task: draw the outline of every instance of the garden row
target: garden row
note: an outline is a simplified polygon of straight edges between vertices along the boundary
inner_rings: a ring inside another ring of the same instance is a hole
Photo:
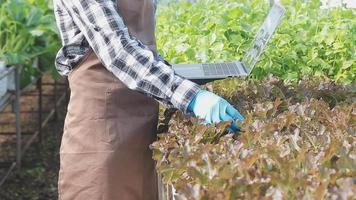
[[[268,45],[261,60],[254,71],[252,77],[260,79],[270,74],[280,77],[285,80],[297,80],[306,75],[327,76],[334,80],[350,83],[356,81],[356,49],[356,9],[337,8],[328,10],[319,10],[320,0],[303,1],[281,0],[282,4],[286,7],[286,15]],[[270,1],[262,0],[229,0],[225,1],[201,0],[193,4],[183,1],[159,6],[157,23],[157,32],[158,48],[165,59],[173,63],[179,63],[240,60],[249,46],[258,28],[267,14]]]
[[[32,79],[39,77],[42,73],[50,70],[55,71],[53,67],[53,61],[59,46],[58,34],[53,13],[52,0],[0,0],[0,63],[5,63],[6,66],[15,65],[19,65],[23,66],[21,76],[21,84],[23,87],[31,83]],[[41,69],[37,68],[41,65]]]
[[[298,83],[285,84],[273,76],[262,81],[256,80],[237,80],[221,81],[214,86],[213,90],[231,101],[242,112],[246,119],[240,124],[241,132],[234,135],[226,134],[224,130],[230,125],[226,123],[208,126],[200,125],[196,119],[184,117],[178,113],[171,119],[168,133],[161,134],[159,140],[152,145],[154,152],[154,159],[158,161],[157,168],[163,177],[163,181],[173,185],[180,196],[189,199],[324,199],[352,199],[356,194],[356,187],[355,183],[356,169],[356,85],[339,85],[327,80],[323,80],[315,78],[305,79]],[[228,91],[227,86],[236,89]]]
[[[287,10],[285,18],[265,50],[264,55],[249,79],[232,79],[219,81],[207,86],[208,89],[226,98],[243,113],[246,119],[238,124],[242,131],[234,135],[228,134],[224,131],[230,124],[226,123],[204,126],[196,118],[188,118],[177,113],[171,118],[168,133],[161,134],[158,141],[152,145],[158,171],[163,177],[163,181],[173,186],[181,199],[349,199],[356,197],[356,86],[355,82],[356,70],[355,62],[356,30],[356,17],[355,10],[345,9],[319,10],[319,0],[310,1],[282,1]],[[158,41],[160,52],[166,59],[176,63],[236,60],[241,58],[266,14],[268,9],[268,2],[263,0],[241,1],[220,1],[200,0],[196,4],[184,3],[171,3],[160,8],[158,22]]]

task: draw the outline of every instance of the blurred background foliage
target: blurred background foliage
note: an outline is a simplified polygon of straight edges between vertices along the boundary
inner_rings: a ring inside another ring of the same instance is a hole
[[[23,65],[22,78],[21,82],[23,87],[30,83],[32,79],[39,77],[44,72],[52,71],[54,76],[58,76],[53,65],[56,52],[60,46],[60,42],[53,11],[52,0],[2,0],[0,3],[0,59],[5,60],[8,65],[19,64]]]
[[[261,79],[270,74],[280,77],[285,80],[300,80],[304,75],[327,76],[337,81],[349,83],[354,82],[356,77],[356,54],[355,50],[356,42],[356,16],[355,9],[347,9],[343,7],[328,9],[320,9],[321,4],[319,0],[300,1],[290,0],[283,0],[282,4],[286,6],[286,15],[265,50],[264,54],[253,73],[252,78]],[[157,34],[158,46],[163,57],[173,63],[204,62],[232,61],[241,59],[250,44],[268,12],[269,6],[269,1],[263,0],[197,0],[194,4],[187,1],[175,1],[160,5],[157,23]]]

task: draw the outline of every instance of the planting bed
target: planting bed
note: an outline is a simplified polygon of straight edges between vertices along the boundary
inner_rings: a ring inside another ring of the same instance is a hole
[[[356,29],[356,14],[354,9],[337,8],[333,9],[320,9],[320,0],[303,1],[281,0],[286,9],[286,14],[248,80],[235,79],[219,81],[207,87],[226,98],[240,110],[247,119],[239,124],[242,132],[233,135],[223,132],[229,123],[207,126],[201,125],[195,118],[187,118],[177,112],[164,128],[159,140],[152,145],[158,171],[163,177],[163,182],[173,185],[182,199],[355,199],[356,193],[356,67],[355,63]],[[242,1],[228,0],[224,1],[208,0],[198,0],[193,4],[186,1],[159,6],[157,30],[158,49],[165,59],[173,63],[200,63],[238,60],[242,58],[268,11],[270,1],[260,0]]]
[[[264,53],[253,72],[251,78],[260,79],[272,74],[285,80],[298,80],[307,75],[319,76],[324,75],[334,80],[351,83],[356,80],[355,48],[356,44],[356,14],[355,9],[346,9],[340,8],[321,10],[319,0],[298,1],[290,0],[280,0],[286,9],[286,13],[275,33],[267,45]],[[241,60],[268,12],[269,8],[269,1],[263,0],[198,0],[193,4],[186,1],[159,6],[157,22],[157,39],[158,49],[165,59],[173,63],[198,63]]]
[[[326,79],[316,78],[306,78],[299,82],[285,83],[272,76],[262,81],[231,80],[218,82],[210,87],[214,91],[228,99],[241,111],[246,118],[242,123],[238,123],[241,127],[241,132],[235,135],[225,134],[224,129],[230,124],[226,123],[208,126],[202,125],[195,118],[186,118],[177,113],[172,119],[168,133],[161,134],[159,140],[152,145],[154,152],[154,159],[158,161],[157,166],[158,171],[162,174],[164,182],[173,185],[180,196],[190,199],[353,199],[356,194],[356,85],[346,85],[336,84]]]

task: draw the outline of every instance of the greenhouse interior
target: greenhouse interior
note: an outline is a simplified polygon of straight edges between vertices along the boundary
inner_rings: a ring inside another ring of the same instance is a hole
[[[113,0],[0,0],[0,200],[250,200],[254,199],[273,200],[356,200],[356,0]]]

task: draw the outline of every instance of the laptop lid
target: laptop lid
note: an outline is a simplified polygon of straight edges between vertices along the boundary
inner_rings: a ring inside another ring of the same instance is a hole
[[[251,46],[246,53],[242,61],[243,66],[244,65],[248,72],[249,75],[253,69],[261,56],[266,45],[270,39],[279,24],[280,24],[281,20],[285,13],[285,9],[282,5],[278,3],[274,3],[274,4],[271,8],[265,20],[258,31],[254,40]]]

